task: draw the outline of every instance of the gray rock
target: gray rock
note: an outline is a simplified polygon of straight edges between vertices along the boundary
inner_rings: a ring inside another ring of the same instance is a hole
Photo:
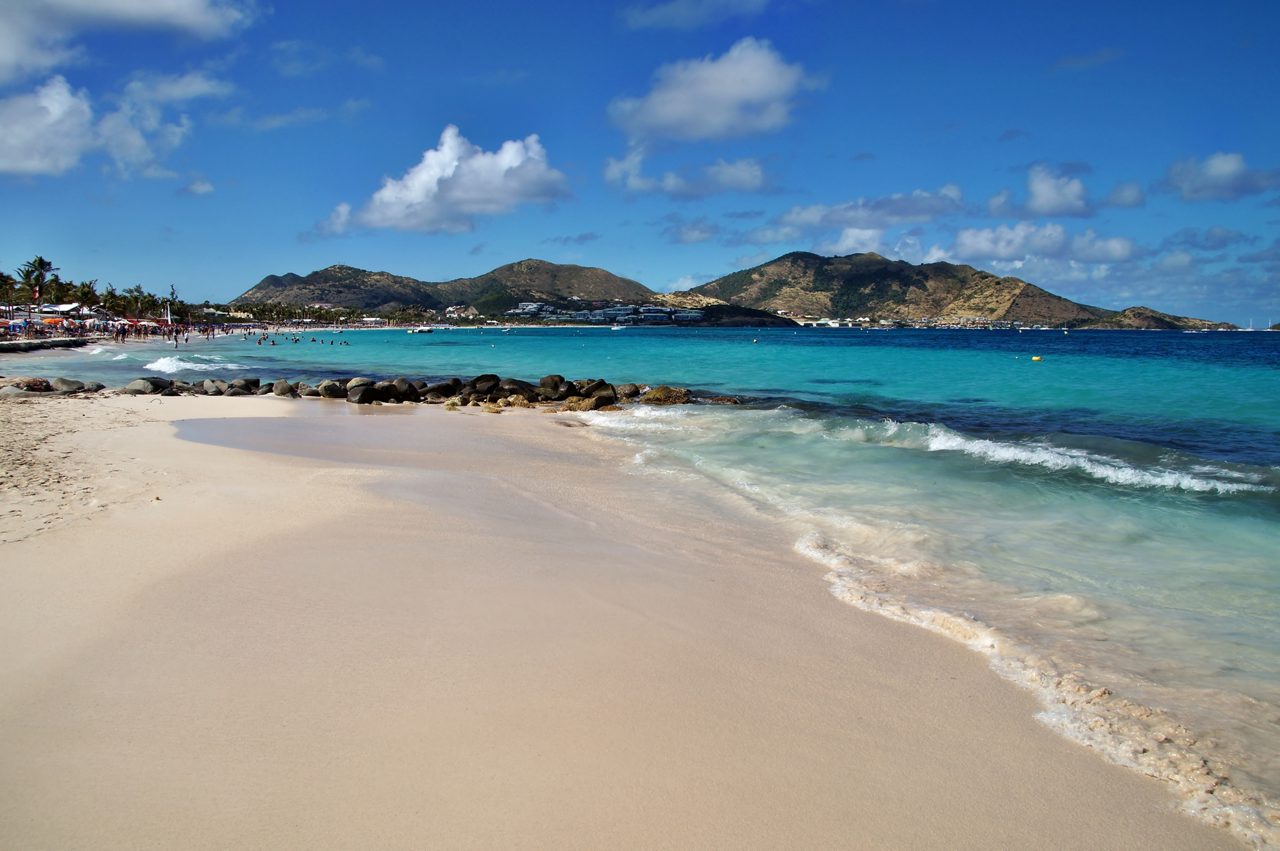
[[[83,388],[83,392],[90,393],[95,393],[105,389],[105,385],[99,382],[86,382]]]
[[[372,384],[362,384],[353,389],[349,390],[346,398],[349,403],[360,404],[370,404],[379,400],[380,393],[376,387]]]
[[[374,380],[366,377],[355,377],[346,382],[346,388],[349,394],[354,389],[361,386],[371,386],[376,383]]]
[[[236,396],[247,396],[252,395],[248,390],[233,386],[228,388],[224,395],[229,397]]]
[[[554,391],[564,384],[565,380],[562,375],[554,374],[550,374],[543,377],[539,380],[539,386],[546,389]]]
[[[225,391],[212,379],[208,379],[203,382],[201,386],[205,394],[212,396],[216,396],[223,395]]]
[[[292,384],[285,379],[278,379],[272,386],[271,391],[274,395],[284,397],[295,397],[297,394]]]
[[[154,378],[140,378],[130,382],[123,388],[125,393],[133,395],[145,395],[156,394],[170,387],[171,382],[166,379]]]
[[[664,405],[687,404],[692,402],[692,395],[687,388],[676,388],[663,385],[652,389],[642,395],[639,400],[641,403],[655,405]]]
[[[345,398],[347,395],[347,389],[342,383],[329,379],[320,382],[316,388],[320,396],[327,398]]]
[[[85,386],[83,382],[76,380],[63,377],[56,377],[49,383],[54,391],[69,392],[78,392],[83,390]]]
[[[447,381],[434,384],[427,385],[423,392],[426,395],[438,395],[447,398],[456,394],[462,388],[462,382],[456,378],[452,378]]]
[[[255,395],[270,395],[273,389],[271,385],[261,385],[255,393]]]
[[[257,391],[261,385],[260,379],[253,377],[246,377],[244,378],[237,378],[230,382],[230,386],[253,393]]]
[[[640,395],[641,390],[637,384],[631,383],[616,385],[615,389],[616,393],[619,398],[629,399]]]

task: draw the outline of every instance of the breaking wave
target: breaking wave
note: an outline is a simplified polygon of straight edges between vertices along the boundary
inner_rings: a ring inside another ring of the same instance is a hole
[[[206,356],[196,356],[200,360],[185,360],[177,356],[166,356],[153,361],[145,365],[146,369],[162,373],[171,374],[187,371],[243,370],[249,368],[240,364],[226,362]]]

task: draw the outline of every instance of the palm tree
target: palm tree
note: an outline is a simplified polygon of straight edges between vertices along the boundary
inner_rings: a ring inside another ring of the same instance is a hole
[[[125,289],[121,294],[127,302],[132,304],[136,318],[141,318],[142,308],[144,298],[148,295],[139,283]]]
[[[31,288],[31,300],[38,303],[43,299],[45,285],[51,274],[56,279],[58,270],[52,263],[41,256],[37,256],[22,266],[18,273],[22,276],[23,284]]]
[[[101,303],[101,298],[97,292],[97,280],[93,279],[88,281],[84,281],[74,287],[74,297],[84,307],[91,308],[96,306]]]
[[[2,293],[7,312],[7,317],[12,319],[13,313],[13,299],[15,286],[17,285],[17,280],[8,274],[0,270],[0,293]]]

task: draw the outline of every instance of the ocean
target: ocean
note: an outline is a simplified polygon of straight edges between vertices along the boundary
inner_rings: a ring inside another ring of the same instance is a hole
[[[115,387],[145,373],[194,378],[462,377],[488,372],[534,380],[546,373],[650,384],[669,383],[740,397],[744,404],[643,408],[584,415],[599,438],[625,442],[635,450],[629,474],[693,481],[784,521],[794,537],[788,544],[815,564],[814,580],[851,605],[943,633],[987,655],[996,671],[1040,695],[1043,722],[1121,762],[1175,783],[1191,809],[1263,841],[1275,841],[1280,785],[1280,333],[965,331],[827,329],[489,329],[407,335],[403,331],[305,332],[271,346],[237,336],[180,348],[104,344],[73,352],[0,357],[0,372],[96,379]]]

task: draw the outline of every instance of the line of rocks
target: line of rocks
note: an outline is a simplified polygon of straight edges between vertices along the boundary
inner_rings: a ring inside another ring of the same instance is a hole
[[[130,382],[118,392],[130,395],[274,396],[343,399],[350,403],[368,405],[416,403],[443,405],[451,410],[468,405],[495,411],[510,407],[543,407],[563,411],[615,410],[627,401],[653,405],[690,404],[696,397],[688,388],[666,386],[650,387],[629,383],[614,385],[602,379],[570,380],[559,374],[546,375],[535,384],[515,378],[504,378],[494,374],[483,374],[465,381],[456,377],[437,382],[401,378],[380,381],[365,377],[323,380],[314,385],[282,379],[266,383],[255,377],[188,382],[161,377],[141,377]],[[74,394],[103,391],[102,383],[87,383],[65,378],[47,379],[26,377],[0,380],[0,395]],[[715,396],[699,400],[725,404],[739,404],[735,397]]]

